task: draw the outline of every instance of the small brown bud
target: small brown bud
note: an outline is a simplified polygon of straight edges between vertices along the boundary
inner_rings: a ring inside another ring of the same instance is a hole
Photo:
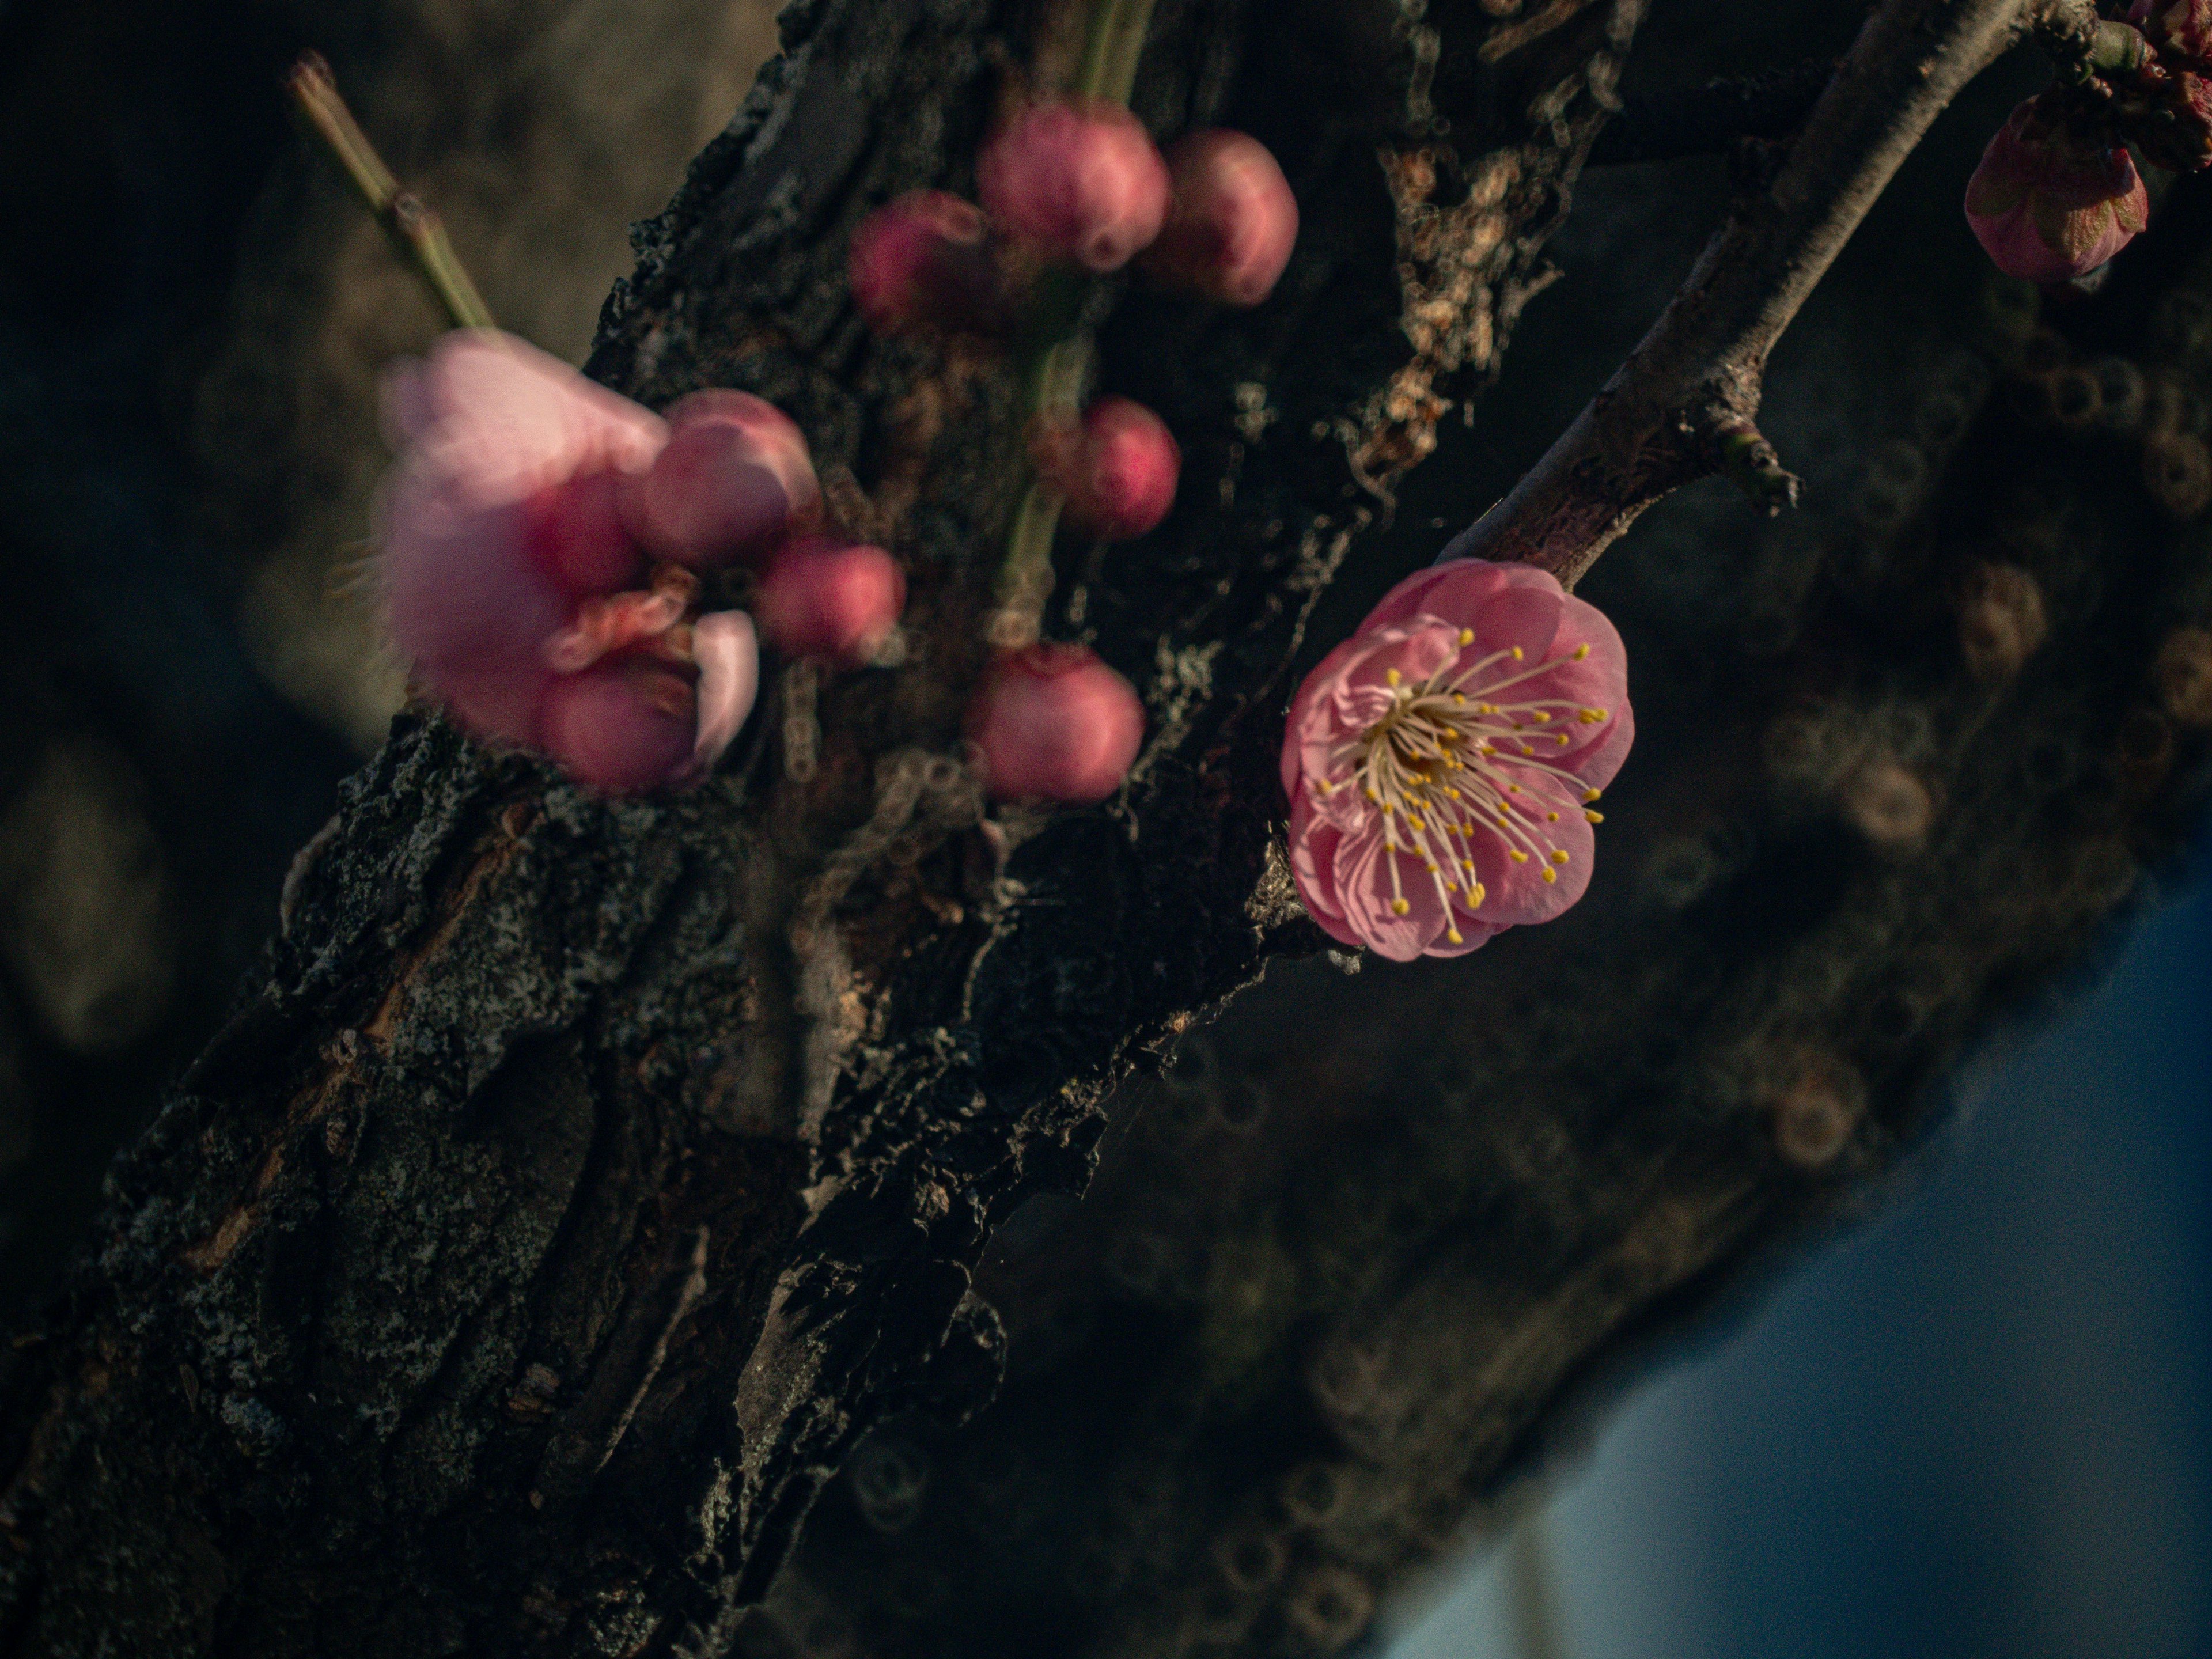
[[[2212,630],[2194,627],[2182,627],[2167,635],[2158,651],[2154,668],[2162,704],[2167,714],[2179,726],[2201,729],[2212,726]]]
[[[2010,679],[2047,637],[2048,627],[2040,587],[2030,572],[2011,564],[1984,563],[1974,568],[1966,581],[1959,611],[1960,647],[1972,674],[1987,684]]]

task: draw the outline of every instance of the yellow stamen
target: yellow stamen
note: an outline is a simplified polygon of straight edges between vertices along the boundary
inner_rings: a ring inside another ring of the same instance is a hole
[[[1522,647],[1516,646],[1511,648],[1511,657],[1514,661],[1518,662],[1524,660],[1524,653]]]
[[[1563,866],[1570,862],[1570,854],[1565,849],[1554,849],[1552,854],[1553,860],[1555,864]]]
[[[1586,659],[1590,653],[1590,646],[1587,643],[1579,645],[1573,654],[1573,659],[1578,661]]]
[[[1556,884],[1556,872],[1552,868],[1547,866],[1542,870],[1542,878],[1547,884]]]
[[[1513,862],[1524,864],[1528,861],[1528,854],[1517,848],[1510,848],[1509,852],[1509,857]]]
[[[1402,673],[1397,669],[1394,668],[1388,671],[1386,676],[1387,683],[1393,687],[1400,685],[1402,680]]]
[[[1586,809],[1583,815],[1588,822],[1593,824],[1601,823],[1604,820],[1604,815],[1594,810]]]
[[[1401,896],[1392,902],[1391,908],[1394,915],[1403,915],[1407,914],[1410,908],[1408,901]]]
[[[1471,644],[1474,641],[1474,636],[1472,629],[1463,629],[1460,631],[1458,637],[1458,643],[1462,647]]]
[[[1462,934],[1455,926],[1448,929],[1447,936],[1449,942],[1456,944],[1464,942]]]

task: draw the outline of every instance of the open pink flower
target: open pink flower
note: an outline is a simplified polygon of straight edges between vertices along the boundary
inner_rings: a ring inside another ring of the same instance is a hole
[[[2081,129],[2072,106],[2041,94],[2019,106],[1990,142],[1969,184],[1964,204],[1969,225],[1997,268],[2011,276],[2040,283],[2068,282],[2104,264],[2148,225],[2148,194],[2127,149],[2107,132]]]
[[[1331,937],[1397,960],[1465,954],[1508,927],[1552,920],[1580,898],[1590,876],[1598,793],[1616,774],[1634,738],[1624,648],[1607,619],[1535,568],[1462,559],[1432,567],[1400,584],[1309,677],[1292,702],[1282,754],[1282,780],[1291,803],[1291,874],[1310,914]]]
[[[697,591],[695,579],[672,566],[654,571],[624,520],[623,501],[663,453],[669,430],[661,420],[518,339],[487,330],[448,334],[422,362],[403,365],[386,381],[386,417],[402,453],[379,497],[380,567],[393,639],[429,691],[477,737],[550,753],[580,781],[607,791],[652,787],[710,762],[750,709],[756,667],[751,629],[702,618],[714,661],[693,656],[682,623]]]

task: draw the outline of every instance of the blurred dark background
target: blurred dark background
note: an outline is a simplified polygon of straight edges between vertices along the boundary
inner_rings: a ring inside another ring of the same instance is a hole
[[[7,0],[0,10],[0,1306],[14,1316],[50,1286],[96,1195],[100,1167],[209,1032],[272,927],[287,862],[331,811],[337,781],[377,743],[402,689],[359,582],[371,490],[384,459],[374,418],[378,366],[433,337],[436,316],[284,118],[277,78],[301,47],[318,46],[396,171],[437,205],[502,323],[580,360],[607,284],[628,265],[625,225],[662,204],[692,152],[727,119],[773,40],[772,6],[750,0],[257,0],[216,9],[167,0]],[[1856,1231],[1814,1254],[1591,1424],[1589,1455],[1560,1455],[1534,1560],[1550,1562],[1565,1650],[1578,1655],[2203,1653],[2208,1637],[2207,1113],[2212,1100],[2212,904],[2154,894],[2112,980],[2061,1025],[2019,1034],[1960,1083],[1955,1124]],[[2041,72],[2023,58],[1988,76],[1941,125],[1775,357],[1767,424],[1820,506],[1851,491],[1898,412],[1898,384],[1943,345],[1984,279],[1956,200],[1984,137]],[[1646,326],[1723,210],[1727,164],[1708,157],[1590,174],[1554,254],[1566,276],[1532,307],[1501,381],[1409,483],[1402,514],[1447,532],[1510,485]],[[1856,28],[1859,8],[1659,0],[1631,70],[1630,93],[1833,54]],[[1733,495],[1713,485],[1667,504],[1600,567],[1589,595],[1635,594],[1650,611],[1709,581],[1749,533]],[[1401,1619],[1404,1659],[1525,1650],[1510,1553]],[[1336,605],[1346,624],[1392,573],[1350,574]]]

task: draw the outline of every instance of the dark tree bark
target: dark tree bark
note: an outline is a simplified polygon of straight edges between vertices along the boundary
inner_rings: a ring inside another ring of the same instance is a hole
[[[641,270],[611,302],[592,371],[654,404],[705,383],[751,386],[790,409],[914,572],[911,664],[821,686],[789,674],[738,763],[695,795],[607,805],[410,715],[306,855],[266,975],[117,1170],[92,1249],[6,1376],[0,1628],[19,1654],[665,1654],[1314,1651],[1355,1641],[1388,1586],[1480,1519],[1564,1401],[1894,1162],[1960,1046],[2073,963],[2186,820],[2212,708],[2202,546],[2159,515],[2200,512],[2202,302],[2182,277],[2203,210],[2179,203],[2155,251],[2067,325],[2081,346],[2167,365],[2075,370],[2065,340],[1992,312],[1983,349],[1934,368],[1845,520],[1607,597],[1632,638],[1643,740],[1583,905],[1458,963],[1271,983],[1209,1053],[1186,1042],[1079,1212],[1035,1205],[1083,1187],[1108,1126],[1105,1093],[1279,954],[1318,951],[1284,875],[1273,753],[1310,617],[1350,559],[1370,587],[1419,538],[1387,535],[1388,503],[1455,396],[1491,369],[1608,99],[1634,0],[1492,18],[1486,9],[1162,0],[1136,105],[1157,131],[1230,120],[1284,158],[1307,230],[1278,299],[1235,316],[1131,288],[1103,321],[1102,380],[1159,408],[1185,446],[1184,501],[1159,533],[1101,556],[1063,543],[1052,630],[1091,640],[1144,689],[1152,724],[1128,791],[1100,810],[983,818],[957,752],[957,715],[1020,453],[1010,372],[994,357],[870,342],[844,302],[844,236],[868,205],[920,183],[960,186],[1012,64],[1050,47],[1050,17],[981,0],[827,0],[787,13],[787,54],[642,243]],[[809,1507],[866,1436],[860,1457],[769,1597]],[[2100,387],[2089,423],[2053,389],[2074,374]]]

